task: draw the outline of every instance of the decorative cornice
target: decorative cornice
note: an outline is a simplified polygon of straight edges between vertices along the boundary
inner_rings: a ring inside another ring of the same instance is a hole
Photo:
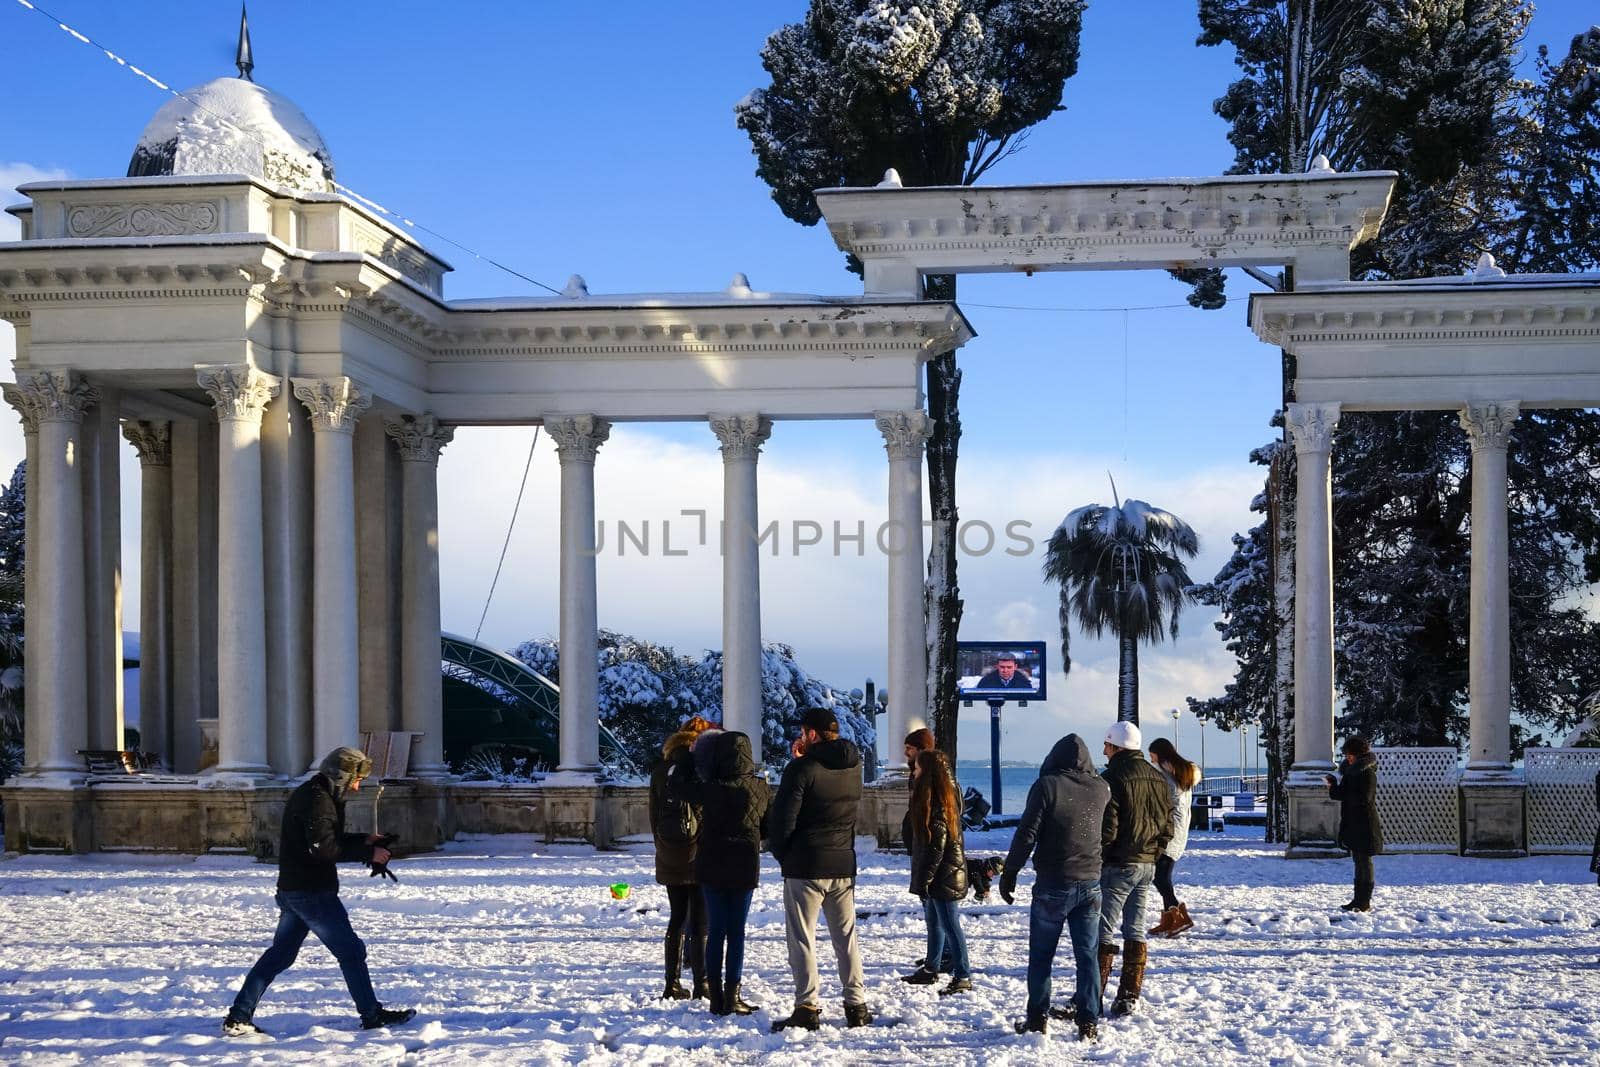
[[[166,421],[135,420],[123,422],[122,434],[134,447],[144,467],[165,467],[171,465],[171,423]]]
[[[198,383],[212,399],[219,421],[241,420],[259,422],[266,406],[279,392],[281,387],[278,379],[263,373],[247,363],[202,366],[196,368]]]
[[[218,233],[222,210],[221,200],[195,201],[132,203],[95,203],[74,205],[67,211],[67,234],[73,238],[136,237]]]
[[[932,419],[923,410],[915,409],[908,411],[886,411],[874,413],[874,422],[884,437],[886,452],[891,460],[904,459],[920,460],[926,443],[932,432]]]
[[[558,416],[547,419],[544,423],[545,430],[555,442],[560,463],[564,465],[570,462],[593,463],[599,447],[608,439],[611,428],[610,422],[596,416],[586,415]]]
[[[19,380],[20,392],[24,403],[32,408],[37,423],[58,422],[81,423],[87,409],[99,401],[101,393],[79,374],[68,370],[56,370],[28,375]]]
[[[1291,433],[1297,455],[1312,453],[1326,453],[1331,450],[1332,438],[1341,413],[1340,403],[1290,403],[1287,410],[1286,421]]]
[[[414,415],[403,414],[385,418],[385,432],[395,442],[403,462],[418,462],[437,463],[440,452],[453,439],[454,427],[443,425],[431,414]]]
[[[1458,414],[1460,425],[1467,432],[1473,453],[1485,450],[1505,451],[1508,446],[1512,428],[1519,415],[1519,404],[1515,401],[1500,401],[1486,403],[1470,404],[1462,408]]]
[[[1251,324],[1264,342],[1293,350],[1309,344],[1386,344],[1505,341],[1565,341],[1600,338],[1600,303],[1596,290],[1570,286],[1543,290],[1416,289],[1411,291],[1351,290],[1282,294],[1257,294]]]
[[[38,421],[36,412],[26,396],[20,384],[6,383],[0,387],[5,399],[17,412],[22,421],[25,435],[37,434],[38,429]]]
[[[338,376],[326,378],[291,378],[293,395],[308,408],[314,430],[352,434],[361,415],[371,407],[372,396],[349,377]]]
[[[762,445],[769,439],[772,428],[771,419],[757,414],[737,415],[710,415],[709,422],[712,430],[720,442],[720,450],[724,460],[757,460]]]

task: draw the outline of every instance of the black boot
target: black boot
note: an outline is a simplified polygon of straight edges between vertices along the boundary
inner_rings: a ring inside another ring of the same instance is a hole
[[[820,1008],[808,1006],[800,1006],[795,1008],[790,1016],[784,1019],[773,1022],[771,1026],[771,1032],[777,1033],[789,1028],[797,1028],[814,1031],[820,1028],[821,1020]]]
[[[222,1026],[222,1033],[225,1037],[236,1038],[246,1038],[267,1037],[265,1033],[250,1020],[235,1015],[231,1010],[224,1020]]]
[[[739,981],[725,985],[724,1014],[733,1013],[731,1014],[748,1015],[758,1011],[760,1006],[747,1003],[742,999]]]
[[[1047,1033],[1047,1021],[1044,1015],[1029,1015],[1026,1019],[1014,1025],[1015,1032],[1019,1034],[1032,1033]]]
[[[856,1028],[871,1025],[874,1017],[865,1003],[854,1005],[846,1004],[844,1010],[848,1028]]]
[[[705,999],[708,994],[708,985],[705,972],[705,939],[703,935],[689,937],[686,945],[693,979],[693,999]]]
[[[403,1024],[412,1019],[416,1013],[414,1009],[390,1009],[380,1007],[376,1013],[362,1017],[361,1023],[362,1029],[374,1029]]]
[[[730,1010],[726,1008],[723,984],[719,978],[710,978],[708,982],[708,996],[710,1009],[713,1014],[721,1016],[730,1014]]]
[[[1097,1021],[1090,1018],[1079,1019],[1077,1024],[1078,1040],[1083,1041],[1093,1041],[1098,1039]]]
[[[687,1000],[691,994],[682,987],[680,980],[683,939],[680,935],[667,934],[664,943],[665,969],[665,987],[660,999]]]

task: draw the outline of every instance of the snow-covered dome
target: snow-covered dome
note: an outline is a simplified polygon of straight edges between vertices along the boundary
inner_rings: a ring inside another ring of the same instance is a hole
[[[128,176],[245,174],[276,185],[307,191],[332,192],[333,160],[321,135],[295,104],[241,77],[221,77],[184,92],[161,107],[143,132],[129,165]]]

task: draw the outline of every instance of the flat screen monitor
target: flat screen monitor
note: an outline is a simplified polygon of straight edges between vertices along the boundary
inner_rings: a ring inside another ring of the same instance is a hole
[[[963,699],[988,701],[1001,700],[1044,700],[1046,692],[1045,642],[961,641],[957,648],[958,694]]]

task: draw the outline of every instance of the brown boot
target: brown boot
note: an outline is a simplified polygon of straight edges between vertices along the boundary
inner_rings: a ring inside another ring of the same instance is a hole
[[[1141,992],[1147,957],[1147,944],[1129,941],[1124,945],[1124,959],[1117,994],[1110,1013],[1114,1018],[1129,1015],[1135,1011]]]
[[[1100,979],[1102,991],[1107,987],[1114,960],[1118,952],[1116,945],[1099,945],[1098,955],[1100,967]]]
[[[1195,923],[1189,915],[1186,904],[1180,902],[1176,910],[1178,914],[1166,932],[1167,937],[1172,938],[1194,927]]]
[[[1151,936],[1164,936],[1170,934],[1179,921],[1179,912],[1177,907],[1171,907],[1163,910],[1157,925],[1151,928],[1146,932]]]

